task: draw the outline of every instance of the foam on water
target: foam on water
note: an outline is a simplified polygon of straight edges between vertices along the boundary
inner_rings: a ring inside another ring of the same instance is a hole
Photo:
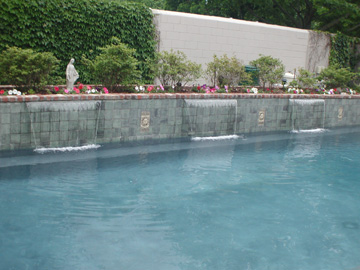
[[[75,147],[67,147],[49,148],[40,148],[34,149],[34,153],[35,152],[42,154],[50,152],[66,152],[79,151],[83,151],[92,149],[96,149],[100,147],[100,145],[94,144],[90,144],[92,145],[87,145]]]
[[[227,135],[225,136],[218,136],[202,137],[194,137],[190,139],[193,141],[212,141],[223,140],[236,139],[241,138],[237,135]]]
[[[316,128],[318,129],[314,129],[300,130],[291,130],[290,133],[295,133],[293,134],[302,133],[321,133],[329,131],[326,129],[320,128]]]

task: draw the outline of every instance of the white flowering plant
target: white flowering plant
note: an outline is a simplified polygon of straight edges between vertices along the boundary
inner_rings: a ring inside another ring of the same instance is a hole
[[[0,90],[0,95],[22,95],[22,92],[16,89],[11,89],[13,90],[7,90],[9,91],[4,90]]]

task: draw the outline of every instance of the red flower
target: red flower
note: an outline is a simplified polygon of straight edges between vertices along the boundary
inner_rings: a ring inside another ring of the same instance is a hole
[[[152,91],[154,87],[152,85],[148,87],[147,90],[149,92],[151,92]]]
[[[197,90],[200,90],[202,88],[199,86],[197,86]]]
[[[79,89],[82,90],[84,86],[82,86],[84,85],[80,83],[79,85]]]
[[[271,89],[267,88],[266,90],[269,91]]]
[[[338,89],[334,88],[334,92],[338,91],[336,90]]]
[[[78,88],[74,87],[74,91],[78,94],[80,93],[80,90]]]
[[[2,95],[6,92],[4,90],[0,90],[0,95]]]
[[[59,87],[55,86],[54,89],[57,93],[59,91]]]

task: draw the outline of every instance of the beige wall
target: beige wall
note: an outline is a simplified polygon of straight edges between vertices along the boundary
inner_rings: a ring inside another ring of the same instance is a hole
[[[235,56],[243,61],[245,65],[259,57],[259,54],[268,55],[281,59],[285,66],[287,71],[293,71],[295,68],[302,67],[315,69],[316,65],[327,66],[327,57],[328,53],[322,51],[323,46],[327,44],[322,39],[315,43],[313,32],[305,30],[261,23],[210,16],[160,10],[153,10],[154,16],[154,20],[157,30],[160,51],[179,50],[184,52],[191,60],[202,64],[205,70],[206,64],[211,61],[214,54],[221,55],[225,53],[229,56]],[[309,44],[312,46],[309,51]]]

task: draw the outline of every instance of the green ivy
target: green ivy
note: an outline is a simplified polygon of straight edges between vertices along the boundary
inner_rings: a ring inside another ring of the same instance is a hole
[[[143,81],[148,81],[152,79],[149,70],[149,59],[154,59],[156,45],[154,34],[153,16],[151,10],[142,4],[124,2],[117,0],[0,0],[0,15],[1,19],[0,30],[0,52],[6,49],[6,46],[16,46],[22,48],[30,48],[42,52],[52,52],[61,62],[58,75],[64,75],[67,64],[71,58],[78,59],[76,67],[80,74],[80,81],[89,82],[93,79],[80,60],[84,56],[88,59],[94,59],[100,52],[100,48],[111,44],[111,37],[117,37],[131,48],[136,50],[135,56],[138,61]]]
[[[357,47],[360,43],[360,39],[358,38],[347,36],[341,33],[337,33],[331,37],[331,49],[330,53],[329,62],[330,66],[334,66],[336,65],[342,68],[349,68],[354,71],[356,65],[359,60],[359,56],[357,53]]]

